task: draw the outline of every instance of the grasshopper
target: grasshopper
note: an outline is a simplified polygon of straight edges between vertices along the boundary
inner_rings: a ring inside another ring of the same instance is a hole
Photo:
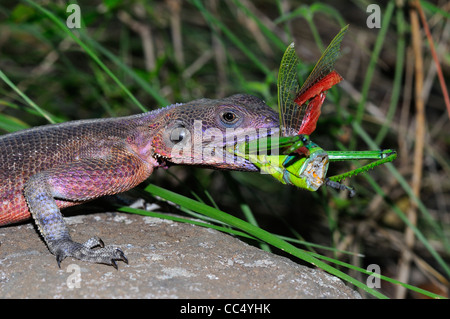
[[[327,91],[343,79],[334,69],[335,63],[340,54],[340,44],[349,26],[345,26],[338,34],[329,45],[300,89],[297,78],[297,70],[298,60],[293,43],[286,49],[281,62],[277,82],[280,125],[279,136],[267,137],[235,145],[232,150],[237,156],[244,157],[249,160],[263,172],[269,174],[284,184],[288,184],[311,191],[315,191],[324,184],[336,189],[350,191],[350,197],[355,196],[355,191],[351,188],[340,183],[344,179],[369,170],[387,162],[393,161],[397,155],[395,150],[390,149],[366,151],[326,151],[310,140],[310,135],[315,129]],[[373,160],[371,163],[339,175],[326,177],[330,162],[347,160]],[[263,146],[272,149],[282,150],[282,154],[260,154]],[[297,92],[293,98],[292,92]]]

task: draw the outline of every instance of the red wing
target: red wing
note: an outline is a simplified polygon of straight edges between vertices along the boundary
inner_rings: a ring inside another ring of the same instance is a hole
[[[326,49],[310,74],[298,92],[294,100],[295,103],[286,103],[287,107],[280,108],[280,117],[289,135],[294,134],[310,134],[315,130],[317,121],[320,115],[321,109],[325,96],[325,92],[342,80],[342,78],[334,69],[335,63],[340,54],[340,45],[348,26],[345,26],[337,35]],[[288,88],[293,88],[291,84]]]
[[[301,126],[299,130],[298,134],[304,134],[309,135],[316,129],[316,125],[319,117],[321,113],[321,106],[324,102],[326,95],[326,91],[318,95],[312,99],[310,101],[306,108],[305,116],[303,117]]]
[[[319,94],[328,90],[332,87],[340,82],[342,78],[336,71],[332,71],[332,72],[328,74],[314,84],[308,88],[304,89],[303,88],[298,92],[297,96],[294,101],[301,107],[305,102]]]
[[[315,130],[318,119],[321,113],[321,107],[325,99],[326,95],[326,91],[338,83],[343,79],[336,71],[333,71],[327,75],[307,89],[303,93],[301,89],[294,101],[296,102],[301,109],[305,109],[299,130],[297,134],[305,134],[309,135]],[[309,100],[308,106],[305,104]]]

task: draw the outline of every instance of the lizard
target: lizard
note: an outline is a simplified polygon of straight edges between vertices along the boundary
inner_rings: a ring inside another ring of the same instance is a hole
[[[213,148],[200,136],[210,130],[224,136],[231,130],[257,130],[262,133],[244,135],[247,140],[269,135],[278,130],[279,126],[278,114],[257,97],[245,94],[239,94],[221,99],[200,99],[181,104],[175,104],[149,112],[123,117],[69,121],[64,123],[43,125],[0,136],[0,227],[32,218],[49,250],[56,258],[58,266],[67,257],[72,257],[83,261],[111,265],[117,269],[117,261],[129,262],[124,252],[113,244],[105,246],[102,240],[95,236],[82,243],[73,241],[60,209],[79,204],[106,195],[111,195],[126,191],[136,186],[148,178],[156,168],[178,164],[193,165],[226,170],[258,171],[257,167],[245,159],[236,160],[235,155],[220,151],[221,144],[220,137],[216,141],[219,147]]]

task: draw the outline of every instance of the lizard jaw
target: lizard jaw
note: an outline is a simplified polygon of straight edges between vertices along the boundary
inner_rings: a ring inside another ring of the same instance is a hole
[[[153,154],[152,158],[157,164],[153,167],[160,167],[158,168],[168,169],[172,165],[188,165],[208,167],[214,169],[230,170],[253,171],[258,171],[257,167],[249,161],[244,158],[240,157],[233,152],[230,152],[230,148],[226,149],[225,146],[222,150],[222,147],[218,153],[223,154],[223,156],[217,156],[217,154],[212,155],[205,158],[200,154],[201,160],[195,160],[196,156],[178,157],[174,157],[162,155],[157,153]]]
[[[163,155],[156,153],[155,152],[152,156],[152,159],[158,163],[154,166],[161,168],[166,169],[169,167],[170,163],[167,161],[171,159]]]
[[[244,130],[237,134],[233,131],[233,135],[221,137],[220,141],[234,141],[232,142],[221,142],[207,141],[199,142],[199,145],[175,145],[170,152],[160,152],[156,151],[151,155],[158,163],[158,167],[169,168],[167,167],[174,164],[185,165],[192,165],[206,167],[214,169],[248,171],[259,171],[259,169],[250,161],[239,155],[236,150],[239,144],[245,142],[277,134],[279,130],[278,126],[263,130],[259,130],[257,134],[249,134]]]

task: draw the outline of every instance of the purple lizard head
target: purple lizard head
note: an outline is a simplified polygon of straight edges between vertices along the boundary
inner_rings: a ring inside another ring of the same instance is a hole
[[[227,98],[215,100],[207,99],[201,99],[165,109],[150,128],[155,134],[152,140],[152,145],[154,152],[153,156],[161,163],[208,166],[214,168],[250,171],[258,170],[252,163],[242,158],[238,158],[230,152],[226,152],[225,148],[246,140],[250,141],[259,138],[278,132],[279,128],[279,121],[278,114],[260,99],[250,95],[239,94]]]

